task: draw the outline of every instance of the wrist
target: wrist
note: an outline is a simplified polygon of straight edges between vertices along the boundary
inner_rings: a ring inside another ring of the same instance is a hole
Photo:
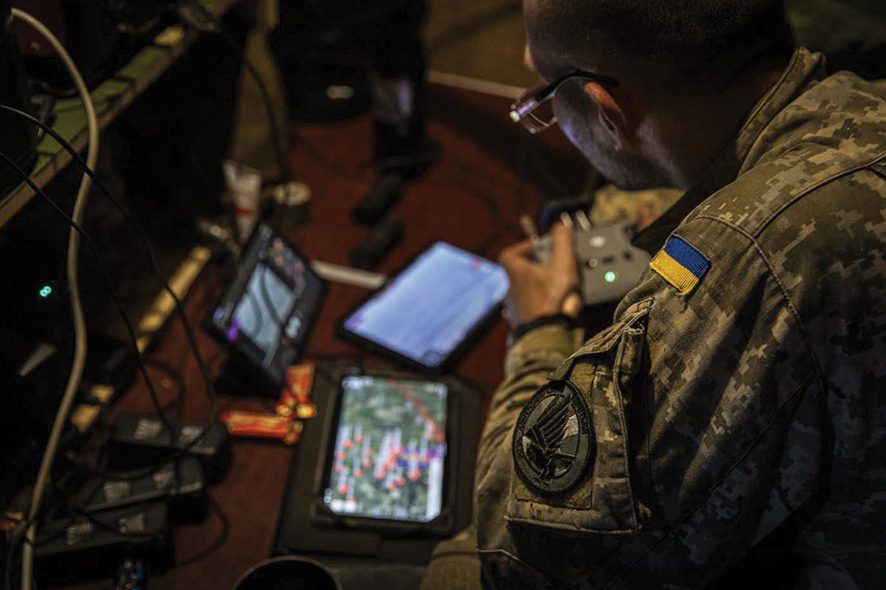
[[[554,313],[541,316],[522,322],[513,328],[510,335],[510,341],[515,342],[528,333],[534,330],[545,326],[554,325],[558,325],[570,330],[574,324],[574,318],[562,313]]]

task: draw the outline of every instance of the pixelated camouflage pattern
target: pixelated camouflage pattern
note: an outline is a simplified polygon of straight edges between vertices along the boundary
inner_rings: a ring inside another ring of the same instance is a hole
[[[596,225],[603,225],[622,220],[637,220],[647,216],[651,219],[659,217],[683,195],[683,191],[668,188],[633,191],[622,190],[612,185],[606,185],[594,192],[594,203],[589,213],[589,220]]]
[[[478,549],[449,562],[448,570],[482,566],[483,588],[749,588],[880,588],[886,578],[886,201],[886,86],[843,73],[824,79],[821,57],[798,49],[783,77],[752,111],[738,136],[690,191],[635,241],[655,253],[674,232],[711,259],[711,268],[692,295],[682,296],[651,269],[619,305],[613,325],[574,350],[571,333],[550,325],[525,334],[508,353],[506,379],[494,397],[480,447],[476,477],[476,525],[469,533]],[[549,377],[570,379],[583,393],[594,414],[597,451],[593,467],[569,494],[554,498],[534,496],[514,473],[511,455],[512,430],[519,412]],[[480,588],[480,577],[461,578],[458,586],[443,585],[447,567],[430,574],[425,587]]]

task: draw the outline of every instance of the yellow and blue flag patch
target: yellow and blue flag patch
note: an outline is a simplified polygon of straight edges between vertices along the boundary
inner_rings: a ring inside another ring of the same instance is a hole
[[[695,289],[710,267],[710,262],[702,253],[678,236],[671,236],[665,246],[653,259],[650,263],[650,268],[656,272],[670,284],[676,288],[681,295],[687,295]]]

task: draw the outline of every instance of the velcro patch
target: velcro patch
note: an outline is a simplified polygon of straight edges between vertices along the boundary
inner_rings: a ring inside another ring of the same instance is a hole
[[[590,410],[581,394],[572,383],[565,381],[551,381],[541,388],[522,410],[515,428],[512,449],[516,472],[526,486],[540,495],[553,495],[565,493],[587,474],[587,467],[595,452],[595,440]]]
[[[650,268],[678,290],[680,294],[685,296],[689,294],[695,289],[710,267],[710,262],[702,253],[678,236],[672,236],[661,251],[656,255],[650,263]]]

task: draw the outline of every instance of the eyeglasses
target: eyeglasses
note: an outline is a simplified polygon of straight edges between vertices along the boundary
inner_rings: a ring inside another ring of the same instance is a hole
[[[546,86],[532,89],[523,94],[511,107],[510,116],[515,123],[521,123],[532,134],[540,133],[557,122],[553,109],[553,99],[560,88],[565,82],[575,78],[581,78],[606,86],[619,87],[618,81],[612,77],[581,71],[577,71],[564,75]]]

